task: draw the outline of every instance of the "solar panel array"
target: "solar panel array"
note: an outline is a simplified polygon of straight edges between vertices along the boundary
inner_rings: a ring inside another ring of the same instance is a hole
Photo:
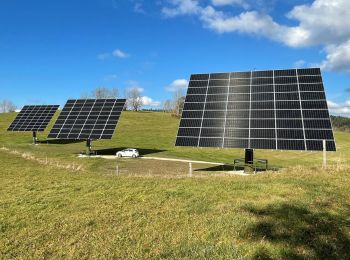
[[[227,73],[195,74],[191,75],[175,146],[214,147],[292,150],[323,150],[322,139],[326,139],[326,149],[331,152],[336,150],[320,69],[316,68],[298,69],[238,72]]]
[[[111,139],[114,132],[121,113],[125,105],[126,99],[74,99],[68,100],[48,136],[48,138],[85,140],[88,139],[94,140],[99,139]]]
[[[28,131],[37,132],[44,131],[47,126],[52,118],[59,107],[59,105],[25,105],[22,109],[18,114],[7,130],[10,131]]]

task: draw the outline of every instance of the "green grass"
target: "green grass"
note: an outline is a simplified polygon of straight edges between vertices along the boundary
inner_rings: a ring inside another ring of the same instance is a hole
[[[137,113],[125,111],[122,116],[113,139],[93,142],[93,147],[98,153],[103,152],[113,154],[117,151],[125,147],[131,147],[140,149],[147,156],[155,156],[198,160],[218,162],[232,163],[234,158],[240,158],[244,157],[244,149],[238,149],[197,148],[185,147],[174,147],[175,140],[179,123],[178,119],[170,116],[168,113],[142,112]],[[0,146],[4,146],[21,151],[30,152],[40,157],[49,157],[77,163],[82,160],[77,160],[76,154],[85,150],[85,143],[81,142],[72,144],[52,144],[48,145],[44,144],[35,146],[31,145],[31,133],[26,133],[6,132],[8,126],[15,117],[15,113],[9,114],[0,114]],[[289,151],[257,150],[255,153],[255,157],[269,160],[270,165],[281,167],[300,165],[311,167],[322,165],[322,152]],[[331,164],[350,164],[350,133],[336,132],[335,135],[338,152],[328,152],[328,162]],[[95,160],[92,164],[99,169],[103,170],[106,165],[112,166],[104,160]],[[46,140],[47,132],[37,134],[40,140]]]
[[[0,114],[0,259],[29,258],[104,258],[206,259],[350,259],[350,193],[349,134],[338,132],[336,136],[338,152],[329,154],[329,168],[319,169],[323,154],[306,152],[257,151],[257,157],[270,159],[273,164],[285,167],[282,171],[246,176],[219,175],[215,171],[205,170],[208,166],[196,165],[193,179],[186,177],[188,166],[184,163],[143,160],[113,160],[77,158],[77,153],[84,149],[84,143],[31,145],[31,133],[12,133],[4,131],[16,114]],[[136,147],[148,152],[148,156],[176,157],[200,160],[231,162],[233,158],[242,157],[244,151],[237,149],[209,149],[175,148],[174,143],[179,120],[162,113],[138,113],[128,112],[123,115],[114,138],[109,141],[93,142],[94,149],[118,149],[122,147]],[[121,174],[115,175],[115,165],[120,166]],[[39,134],[40,139],[45,139],[46,133]]]

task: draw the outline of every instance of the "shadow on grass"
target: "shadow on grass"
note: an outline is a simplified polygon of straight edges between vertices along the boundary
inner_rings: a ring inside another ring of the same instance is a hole
[[[222,165],[214,166],[206,168],[198,168],[194,171],[206,171],[210,172],[221,171],[239,171],[244,170],[244,167],[242,166],[238,166],[234,167],[233,165],[228,165],[228,164],[226,165]],[[267,170],[258,168],[257,168],[256,171],[257,172],[263,172]],[[272,170],[270,169],[269,169],[268,170]]]
[[[94,149],[95,154],[98,155],[116,155],[117,152],[123,150],[123,149],[127,149],[129,147],[118,147],[120,148],[116,148],[102,149],[98,150]],[[140,156],[144,156],[145,155],[157,153],[162,152],[167,150],[152,149],[138,148],[134,148],[137,149],[139,152]]]
[[[195,170],[193,171],[206,171],[210,172],[221,171],[233,171],[234,169],[235,168],[231,165],[216,165],[218,166],[214,166],[205,168],[198,168]],[[243,170],[243,167],[236,167],[236,170]]]
[[[270,205],[264,208],[246,207],[243,209],[258,218],[258,221],[247,229],[243,236],[258,243],[263,240],[270,242],[274,246],[282,246],[283,248],[280,254],[277,258],[288,259],[350,259],[350,239],[346,229],[350,224],[349,220],[340,216],[328,213],[327,211],[319,212],[315,212],[305,207],[303,207],[284,203],[276,205]],[[254,259],[269,259],[276,258],[265,248],[260,248],[255,252]]]
[[[38,140],[37,143],[42,144],[68,144],[77,143],[86,142],[83,140],[78,140],[62,139],[50,139],[46,140]]]

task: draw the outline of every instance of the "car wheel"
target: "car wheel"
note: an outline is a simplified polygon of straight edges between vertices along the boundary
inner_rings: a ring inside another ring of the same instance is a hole
[[[133,153],[132,158],[136,158],[136,155],[134,154]]]
[[[121,158],[122,156],[123,155],[119,153],[118,155],[117,153],[117,157]]]

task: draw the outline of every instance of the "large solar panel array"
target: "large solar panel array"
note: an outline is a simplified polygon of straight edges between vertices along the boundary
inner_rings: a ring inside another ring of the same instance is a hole
[[[293,150],[323,150],[322,139],[326,139],[326,149],[331,152],[336,150],[320,69],[316,68],[303,69],[275,70],[223,73],[201,74],[191,75],[175,146],[214,147],[266,149]]]
[[[44,131],[47,126],[52,118],[59,107],[59,105],[25,105],[22,109],[18,114],[7,130],[10,131],[28,131],[37,132]]]
[[[68,100],[48,136],[48,138],[85,140],[88,139],[94,140],[99,139],[111,139],[122,111],[125,105],[126,99],[74,99]]]

